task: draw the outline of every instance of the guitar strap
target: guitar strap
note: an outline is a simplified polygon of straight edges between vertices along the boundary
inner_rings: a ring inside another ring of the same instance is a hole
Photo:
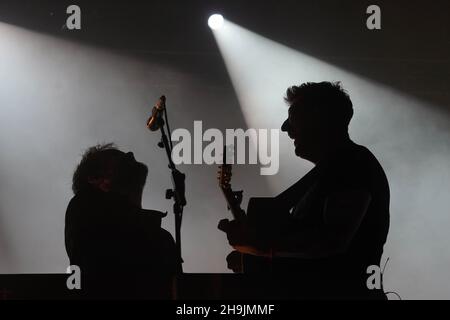
[[[319,170],[318,170],[317,166],[311,170],[304,176],[294,184],[274,198],[279,207],[286,211],[290,211],[297,203],[303,194],[305,194],[308,190],[313,184],[316,180],[319,174]]]

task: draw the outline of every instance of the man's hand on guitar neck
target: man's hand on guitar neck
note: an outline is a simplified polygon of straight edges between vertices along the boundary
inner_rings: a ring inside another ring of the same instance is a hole
[[[256,230],[252,228],[244,221],[239,221],[235,220],[229,221],[228,219],[224,219],[219,222],[218,229],[226,233],[230,245],[236,250],[242,253],[260,256],[271,256],[271,250],[262,245],[259,240],[256,234]]]

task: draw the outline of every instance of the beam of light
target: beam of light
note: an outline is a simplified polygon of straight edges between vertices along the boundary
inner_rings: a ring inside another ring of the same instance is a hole
[[[67,204],[72,196],[71,181],[74,168],[86,148],[97,143],[114,142],[125,151],[133,151],[137,159],[149,165],[149,175],[143,198],[143,207],[172,212],[172,202],[165,199],[165,190],[172,185],[165,153],[156,146],[161,138],[159,134],[150,134],[145,124],[154,103],[163,93],[167,96],[172,129],[185,128],[192,131],[194,120],[202,119],[206,127],[220,127],[224,121],[233,122],[242,121],[231,116],[228,108],[238,108],[233,90],[206,82],[202,76],[187,70],[207,63],[217,65],[217,60],[207,61],[190,57],[166,57],[162,65],[159,53],[136,57],[127,51],[113,52],[103,48],[87,46],[14,26],[0,23],[0,273],[65,273],[68,261],[64,246],[64,216]],[[223,233],[217,229],[218,221],[228,216],[225,203],[217,184],[215,166],[183,166],[179,169],[186,174],[186,196],[189,201],[184,213],[181,237],[185,272],[227,272],[225,256],[231,251]],[[169,214],[163,221],[163,227],[173,234],[173,214]],[[259,183],[256,187],[266,187]]]
[[[450,194],[450,168],[447,163],[450,156],[450,123],[448,115],[423,102],[391,89],[380,83],[376,83],[275,42],[226,20],[222,29],[213,31],[248,126],[254,128],[279,128],[287,116],[287,108],[284,104],[283,97],[287,87],[305,82],[340,81],[350,95],[354,105],[355,115],[350,126],[350,135],[358,143],[368,146],[382,163],[389,179],[391,188],[391,226],[388,241],[385,247],[385,257],[390,257],[390,262],[384,277],[386,289],[392,289],[398,292],[405,298],[450,298],[450,283],[447,276],[450,254],[447,227],[450,223],[448,194]],[[292,141],[283,133],[280,137],[280,173],[267,178],[275,195],[307,172],[311,165],[295,157]],[[322,39],[317,39],[319,46]]]
[[[218,14],[214,14],[210,16],[208,20],[208,26],[213,30],[218,30],[222,28],[224,24],[224,19],[222,15]]]
[[[133,150],[137,158],[158,168],[168,168],[164,156],[148,152],[149,145],[156,145],[160,138],[156,135],[149,135],[144,122],[150,113],[152,102],[163,92],[174,98],[173,83],[168,83],[162,75],[170,77],[181,86],[184,80],[170,69],[105,50],[67,41],[11,25],[0,23],[0,167],[0,242],[0,273],[52,273],[65,272],[68,262],[64,246],[64,216],[67,204],[71,197],[71,175],[84,149],[95,144],[113,141],[124,150]],[[143,206],[162,209],[167,207],[163,188],[157,184],[147,184]],[[170,181],[170,172],[166,170],[150,170],[149,181]],[[172,217],[168,217],[162,224],[169,230],[173,228]],[[185,232],[184,237],[188,237],[193,233]]]

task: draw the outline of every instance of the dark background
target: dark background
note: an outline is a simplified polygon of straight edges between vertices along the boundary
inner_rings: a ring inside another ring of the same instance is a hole
[[[1,1],[0,6],[0,20],[69,39],[81,41],[122,51],[135,55],[156,55],[160,60],[178,63],[185,68],[193,68],[207,80],[224,86],[227,82],[222,66],[215,60],[219,55],[214,39],[205,24],[210,14],[220,12],[229,20],[271,39],[308,54],[414,95],[435,102],[439,105],[449,105],[448,97],[450,42],[449,2],[445,0],[425,1],[351,1],[347,0],[263,1],[244,0],[214,1],[98,1]],[[73,32],[64,28],[66,17],[65,10],[69,4],[78,4],[82,9],[82,30]],[[366,27],[366,8],[372,4],[380,5],[382,12],[382,29],[371,33]],[[199,55],[206,60],[199,66],[181,62]]]

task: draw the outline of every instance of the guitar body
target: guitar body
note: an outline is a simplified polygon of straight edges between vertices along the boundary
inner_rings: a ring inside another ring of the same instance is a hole
[[[247,220],[250,226],[255,228],[260,236],[269,243],[279,232],[281,223],[286,220],[289,213],[287,210],[283,210],[275,198],[250,198],[247,210]],[[278,263],[279,259],[273,259],[266,257],[255,256],[247,254],[243,254],[243,272],[248,274],[261,273],[271,273],[273,270],[274,264]]]

